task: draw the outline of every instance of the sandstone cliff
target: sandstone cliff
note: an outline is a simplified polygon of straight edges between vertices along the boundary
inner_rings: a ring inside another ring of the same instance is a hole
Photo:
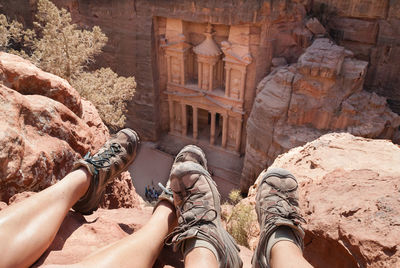
[[[279,67],[261,81],[257,89],[258,93],[253,106],[247,125],[247,138],[245,159],[241,182],[241,190],[245,192],[262,170],[270,165],[278,155],[292,148],[313,140],[328,132],[335,131],[342,131],[369,138],[398,139],[398,128],[400,124],[400,117],[392,112],[387,106],[385,98],[363,90],[363,84],[367,66],[367,62],[354,59],[351,52],[325,38],[315,39],[314,42],[299,59],[297,63]]]
[[[135,97],[129,109],[128,126],[139,129],[143,137],[154,140],[159,137],[162,126],[162,118],[165,113],[160,106],[163,98],[162,89],[162,79],[158,65],[159,57],[159,18],[174,18],[192,22],[231,25],[250,24],[254,35],[252,49],[256,51],[254,67],[257,73],[254,86],[269,72],[271,57],[285,56],[289,62],[296,61],[302,49],[308,46],[312,37],[311,32],[320,34],[325,31],[310,27],[306,29],[300,26],[310,17],[317,16],[327,29],[327,33],[342,45],[355,53],[355,57],[369,62],[366,79],[366,88],[388,98],[391,108],[396,112],[400,112],[399,103],[400,97],[398,89],[400,85],[399,75],[400,67],[400,34],[400,6],[398,1],[380,0],[292,0],[258,1],[254,0],[242,1],[237,0],[229,1],[160,1],[130,0],[111,1],[53,0],[56,5],[71,11],[73,20],[84,28],[99,25],[110,38],[104,53],[97,60],[99,66],[109,66],[120,75],[128,76],[135,75],[138,84]],[[12,1],[0,0],[0,11],[12,18],[17,18],[30,28],[32,24],[35,1],[17,0]]]
[[[61,179],[71,170],[73,162],[84,155],[89,151],[95,152],[109,137],[109,131],[102,122],[94,106],[89,102],[80,98],[79,94],[63,79],[39,69],[29,62],[17,56],[0,52],[0,179],[0,201],[8,202],[9,198],[17,193],[25,191],[40,191]],[[135,193],[129,173],[126,173],[109,186],[103,206],[114,207],[138,205],[139,200]]]
[[[356,58],[370,62],[365,84],[366,88],[388,98],[389,105],[395,113],[400,113],[400,96],[398,90],[400,86],[400,80],[397,78],[400,71],[399,59],[400,61],[400,26],[400,1],[377,0],[373,1],[361,0],[315,0],[312,4],[312,12],[323,20],[330,35],[341,45],[354,52]]]
[[[307,222],[304,226],[306,232],[304,256],[316,267],[398,267],[400,263],[400,201],[399,197],[400,181],[400,148],[389,141],[383,140],[375,140],[352,136],[347,133],[331,133],[323,136],[301,147],[297,147],[278,157],[271,167],[282,167],[291,171],[299,181],[300,193],[300,207]],[[255,222],[250,230],[248,241],[250,248],[254,249],[257,245],[259,232],[259,225]],[[240,203],[255,207],[255,198],[258,181],[249,190],[249,196]]]

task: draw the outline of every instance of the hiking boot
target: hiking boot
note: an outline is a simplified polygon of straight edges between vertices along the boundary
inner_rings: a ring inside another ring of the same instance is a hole
[[[173,245],[175,251],[180,249],[184,256],[194,248],[201,246],[209,249],[213,252],[220,264],[220,267],[229,267],[233,268],[242,267],[242,262],[239,256],[239,249],[233,239],[222,226],[221,219],[220,196],[217,189],[216,184],[207,170],[207,162],[203,151],[197,146],[190,145],[182,149],[175,159],[170,175],[168,184],[173,194],[173,202],[176,209],[178,220],[178,226],[166,237],[166,245]]]
[[[259,176],[262,178],[257,191],[256,200],[256,209],[259,225],[260,223],[260,240],[253,256],[252,263],[253,267],[269,267],[270,252],[273,245],[277,242],[284,240],[293,242],[299,246],[303,251],[303,245],[304,231],[300,224],[305,221],[300,214],[298,200],[298,184],[296,178],[287,170],[279,168],[271,168],[267,172],[263,171]],[[273,234],[279,231],[279,236]]]
[[[207,169],[207,161],[205,155],[205,154],[202,150],[202,149],[197,146],[193,145],[187,145],[178,153],[174,160],[173,165],[174,166],[178,163],[182,162],[191,161],[200,164],[206,171]],[[158,185],[162,190],[162,192],[158,199],[158,201],[155,207],[154,206],[154,211],[157,207],[159,202],[163,200],[165,200],[169,202],[174,206],[173,193],[170,187],[170,180],[168,180],[167,184],[165,187],[160,183],[158,183]]]
[[[89,188],[85,195],[73,206],[74,210],[83,214],[90,214],[97,209],[105,190],[107,184],[124,171],[126,171],[128,167],[135,159],[140,143],[139,138],[136,132],[128,128],[121,130],[110,138],[99,150],[95,155],[90,156],[90,152],[82,159],[74,163],[73,170],[83,167],[87,169],[92,176]]]

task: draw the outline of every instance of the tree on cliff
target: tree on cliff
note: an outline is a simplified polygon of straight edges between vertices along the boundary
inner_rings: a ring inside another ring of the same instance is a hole
[[[111,128],[115,129],[123,126],[126,120],[125,115],[127,101],[131,100],[135,92],[136,84],[134,77],[120,77],[109,68],[103,68],[91,72],[87,72],[88,65],[93,62],[96,55],[100,54],[108,39],[98,26],[94,26],[91,30],[81,30],[72,21],[70,13],[64,9],[58,9],[50,0],[38,0],[36,19],[34,23],[34,30],[24,30],[21,23],[14,21],[9,21],[4,15],[0,13],[0,49],[16,54],[28,59],[44,70],[64,78],[85,98],[89,100],[96,106],[103,121]]]

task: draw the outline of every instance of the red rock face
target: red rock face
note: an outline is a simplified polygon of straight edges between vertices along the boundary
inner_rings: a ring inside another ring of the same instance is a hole
[[[91,103],[81,99],[77,91],[70,86],[65,80],[39,69],[29,62],[17,56],[0,52],[0,113],[0,201],[8,201],[10,197],[17,193],[25,191],[40,191],[62,179],[71,169],[74,161],[86,154],[89,150],[94,152],[103,145],[109,136],[108,130],[102,122],[97,111]],[[108,187],[103,206],[114,208],[124,206],[130,207],[138,205],[139,199],[132,185],[129,173],[125,173],[113,184]]]
[[[271,167],[282,167],[291,171],[299,181],[300,187],[300,207],[307,222],[304,226],[306,231],[304,256],[316,267],[398,267],[400,263],[400,253],[399,249],[400,241],[400,201],[399,197],[400,181],[400,148],[389,141],[383,140],[374,140],[357,137],[344,133],[339,134],[335,133],[325,135],[320,138],[301,147],[297,147],[278,157]],[[254,206],[254,202],[258,181],[249,190],[249,197],[242,201]],[[250,235],[249,243],[253,249],[258,243],[258,231]],[[259,226],[255,223],[255,229]]]
[[[362,90],[366,72],[367,62],[357,60],[352,57],[352,53],[326,39],[322,38],[316,40],[299,59],[298,63],[276,69],[259,84],[254,105],[247,124],[247,135],[246,152],[241,182],[241,191],[246,191],[261,171],[272,163],[276,157],[292,148],[313,140],[326,133],[335,131],[348,132],[354,135],[372,138],[398,139],[398,127],[400,123],[400,117],[389,109],[385,98]]]
[[[316,15],[324,17],[326,27],[331,36],[342,46],[354,52],[356,58],[369,61],[368,71],[365,84],[368,89],[388,98],[390,106],[396,113],[400,113],[400,94],[393,88],[399,88],[400,84],[398,77],[400,67],[398,63],[400,59],[399,49],[400,31],[399,33],[400,17],[400,5],[398,1],[375,0],[376,1],[354,0],[315,0],[312,4],[312,9]],[[321,6],[324,6],[322,13]]]
[[[25,96],[2,85],[0,85],[0,97],[3,104],[0,106],[1,136],[0,140],[1,146],[1,173],[2,181],[0,186],[1,200],[5,201],[16,193],[28,190],[37,191],[44,189],[64,177],[72,167],[72,163],[87,151],[91,149],[90,140],[96,139],[82,120],[62,104],[46,97],[38,95],[29,95]]]
[[[6,86],[24,95],[31,95],[35,94],[45,96],[63,104],[78,116],[82,115],[81,99],[77,91],[72,88],[66,80],[54,75],[43,71],[28,61],[18,56],[1,52],[0,53],[0,74],[2,82]]]

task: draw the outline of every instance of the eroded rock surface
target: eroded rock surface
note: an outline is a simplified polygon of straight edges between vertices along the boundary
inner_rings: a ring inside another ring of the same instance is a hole
[[[78,92],[69,85],[65,80],[39,69],[29,62],[17,56],[0,52],[0,186],[0,200],[7,202],[10,197],[17,193],[25,191],[40,191],[61,179],[70,171],[75,160],[85,155],[89,151],[95,152],[109,137],[108,130],[101,120],[97,111],[91,103],[80,98]],[[103,206],[112,207],[118,207],[125,206],[130,207],[138,205],[138,197],[131,182],[129,173],[125,173],[113,184],[108,187]]]
[[[45,72],[26,60],[18,56],[2,52],[0,52],[0,79],[4,85],[24,95],[41,95],[50,98],[63,104],[80,117],[82,113],[81,99],[78,92],[70,86],[67,81],[57,76],[47,72]]]
[[[303,146],[292,149],[275,160],[271,167],[280,167],[290,170],[298,179],[300,187],[300,207],[307,222],[304,226],[306,232],[304,256],[316,267],[398,267],[400,263],[400,200],[399,196],[400,184],[400,147],[387,140],[375,140],[352,136],[347,133],[332,133],[323,136]],[[254,249],[258,241],[259,228],[256,221],[249,232],[249,246]],[[249,189],[249,197],[241,202],[254,207],[258,181]]]
[[[257,95],[247,125],[247,138],[245,159],[241,182],[241,190],[245,192],[254,181],[256,177],[265,167],[269,166],[278,155],[292,148],[313,140],[328,132],[337,131],[349,132],[354,135],[373,138],[397,139],[400,122],[400,117],[392,112],[387,106],[386,99],[375,94],[363,91],[363,83],[366,72],[367,62],[354,59],[351,52],[325,38],[315,39],[314,42],[299,59],[297,64],[293,64],[285,67],[278,68],[260,82]]]
[[[395,1],[377,0],[373,1],[359,0],[315,0],[312,4],[312,9],[314,14],[323,19],[324,25],[331,36],[341,45],[353,51],[356,58],[369,61],[368,71],[365,84],[368,89],[388,98],[389,105],[395,113],[400,113],[400,95],[397,90],[400,86],[400,81],[398,77],[400,66],[398,63],[400,59],[400,34],[399,30],[400,22],[400,1]]]

